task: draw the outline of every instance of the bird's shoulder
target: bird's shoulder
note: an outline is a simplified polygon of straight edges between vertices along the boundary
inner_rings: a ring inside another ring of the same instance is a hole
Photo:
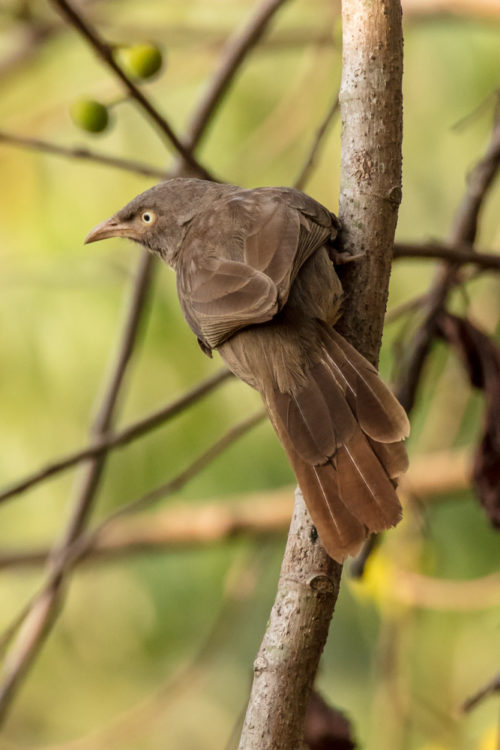
[[[309,196],[293,188],[281,187],[264,187],[252,189],[245,189],[227,185],[213,200],[205,204],[194,214],[185,238],[184,254],[190,258],[190,262],[203,259],[223,249],[225,257],[237,261],[248,262],[248,244],[255,237],[268,240],[279,231],[289,238],[291,234],[296,236],[298,245],[318,246],[335,238],[339,228],[338,220],[329,210]]]

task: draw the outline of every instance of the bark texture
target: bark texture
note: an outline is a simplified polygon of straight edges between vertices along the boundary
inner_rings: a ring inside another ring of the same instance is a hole
[[[343,249],[356,254],[365,251],[364,259],[343,268],[342,281],[346,297],[343,316],[337,327],[370,361],[377,362],[382,332],[398,207],[401,199],[402,79],[402,37],[400,0],[344,0],[342,7],[344,44],[341,95],[342,141],[341,188],[339,211],[343,226]],[[307,702],[327,635],[340,584],[341,566],[330,559],[314,536],[312,522],[298,492],[276,598],[266,632],[254,666],[254,681],[238,750],[300,750],[303,746],[303,724]]]
[[[401,194],[402,90],[402,45],[401,8],[399,0],[377,0],[369,3],[363,0],[345,0],[343,4],[343,66],[340,96],[342,123],[341,185],[338,214],[344,227],[342,234],[343,249],[354,254],[365,253],[363,260],[343,266],[341,279],[346,295],[344,314],[336,327],[373,363],[377,362],[386,307],[393,243]]]
[[[266,632],[254,664],[254,679],[250,701],[239,746],[240,750],[280,748],[297,750],[303,747],[302,736],[304,718],[311,687],[314,681],[323,646],[326,641],[330,621],[339,590],[342,566],[330,559],[320,543],[298,487],[295,498],[295,507],[282,566],[277,593]]]

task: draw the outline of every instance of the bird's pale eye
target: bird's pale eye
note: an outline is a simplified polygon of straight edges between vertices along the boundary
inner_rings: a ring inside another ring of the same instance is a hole
[[[157,217],[155,213],[153,211],[147,210],[148,211],[144,211],[141,215],[141,220],[144,224],[149,225],[153,225],[155,222]]]

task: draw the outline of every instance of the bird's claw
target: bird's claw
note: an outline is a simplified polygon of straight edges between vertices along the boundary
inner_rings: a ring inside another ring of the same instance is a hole
[[[347,251],[342,251],[336,248],[331,248],[330,255],[334,265],[342,265],[359,260],[364,257],[366,253],[364,251],[359,253],[354,254]]]

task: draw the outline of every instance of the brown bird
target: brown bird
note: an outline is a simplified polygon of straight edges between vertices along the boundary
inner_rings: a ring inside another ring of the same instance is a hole
[[[158,255],[176,271],[178,295],[185,317],[206,355],[216,348],[234,374],[260,392],[274,427],[286,451],[325,549],[338,562],[355,553],[368,534],[394,526],[401,518],[401,507],[395,490],[396,478],[408,468],[403,440],[409,433],[409,422],[403,408],[379,378],[376,369],[331,327],[341,315],[342,288],[333,263],[338,258],[334,244],[340,225],[335,216],[312,198],[294,189],[266,187],[251,190],[193,179],[175,178],[147,190],[89,233],[86,243],[117,236],[130,238]]]

